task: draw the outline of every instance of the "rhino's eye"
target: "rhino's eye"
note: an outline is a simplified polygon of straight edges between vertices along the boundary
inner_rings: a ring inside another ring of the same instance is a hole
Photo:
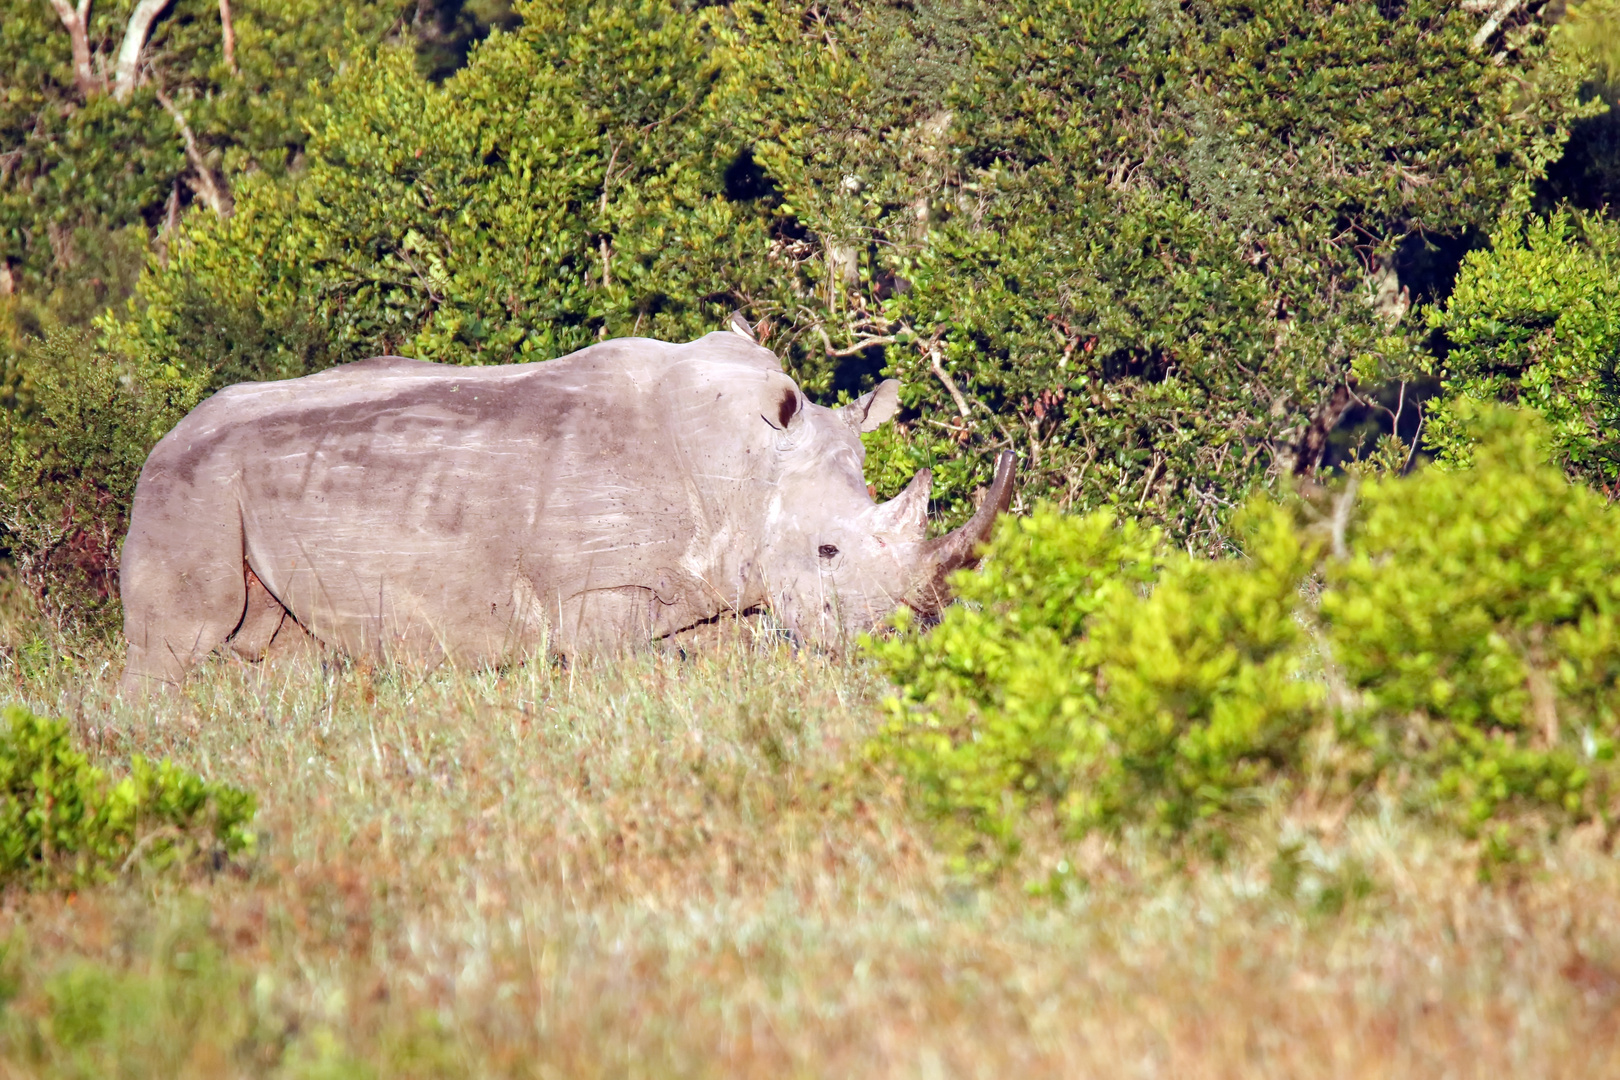
[[[839,550],[835,545],[829,544],[823,544],[818,547],[818,553],[821,558],[826,559],[831,559],[839,554]]]

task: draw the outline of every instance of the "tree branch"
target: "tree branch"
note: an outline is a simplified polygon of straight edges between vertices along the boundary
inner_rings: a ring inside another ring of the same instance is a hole
[[[160,88],[155,91],[157,99],[174,121],[182,137],[187,158],[198,176],[194,185],[198,195],[206,205],[222,219],[230,217],[234,210],[234,201],[222,179],[217,178],[208,166],[185,117],[166,94]]]
[[[897,339],[892,336],[877,336],[862,340],[844,349],[833,350],[829,347],[826,352],[827,357],[836,358],[856,355],[869,348],[877,346],[887,346],[895,343]]]
[[[1345,488],[1334,500],[1330,534],[1332,555],[1337,561],[1347,559],[1349,555],[1346,537],[1347,530],[1355,503],[1358,481],[1357,476],[1352,472]]]
[[[140,57],[152,25],[158,16],[167,8],[171,0],[140,0],[131,15],[120,47],[115,67],[114,96],[120,102],[127,101],[135,86],[139,69]]]
[[[940,380],[952,397],[964,421],[971,423],[969,406],[965,398],[948,372],[943,368],[941,351],[936,344],[930,349],[931,368],[933,372]]]
[[[71,47],[76,85],[81,95],[87,99],[101,88],[100,84],[93,71],[87,33],[90,0],[80,0],[76,9],[65,0],[50,0],[51,5],[69,34]]]
[[[1478,29],[1471,42],[1471,47],[1476,51],[1480,50],[1494,35],[1504,22],[1520,5],[1520,0],[1504,0],[1492,13],[1485,23]]]
[[[235,58],[235,42],[234,27],[230,4],[230,0],[219,0],[219,5],[222,28],[222,43],[224,56],[228,69],[233,76],[240,75]]]

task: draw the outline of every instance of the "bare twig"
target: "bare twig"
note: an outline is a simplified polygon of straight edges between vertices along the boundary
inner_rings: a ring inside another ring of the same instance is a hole
[[[599,206],[599,214],[605,217],[613,171],[621,144],[614,144],[610,137],[609,142],[611,150],[604,174],[602,191]],[[599,248],[602,265],[602,286],[605,290],[611,286],[611,246],[605,231],[600,239]]]
[[[1471,41],[1471,47],[1478,52],[1493,37],[1502,24],[1520,5],[1521,0],[1503,0],[1476,33]]]
[[[429,279],[411,258],[408,252],[401,247],[395,252],[404,263],[412,270],[431,300],[437,303],[442,302],[442,297],[438,295]]]
[[[1335,500],[1331,528],[1331,539],[1333,558],[1342,560],[1348,557],[1346,534],[1355,499],[1359,479],[1352,473],[1345,488]]]
[[[1420,406],[1418,414],[1418,426],[1416,430],[1405,462],[1402,469],[1402,476],[1410,471],[1415,455],[1416,450],[1420,443],[1425,419],[1425,415]]]
[[[183,114],[161,88],[156,88],[157,100],[170,115],[179,130],[183,140],[187,158],[197,175],[195,185],[198,195],[206,205],[222,219],[229,218],[235,209],[231,194],[222,179],[217,178],[207,163]]]
[[[599,214],[605,214],[608,201],[610,184],[613,176],[613,171],[621,144],[614,144],[609,137],[610,157],[604,172],[603,185],[599,206]]]
[[[149,847],[158,840],[167,839],[184,839],[184,833],[174,826],[163,826],[142,837],[132,848],[119,870],[120,877],[127,874]]]
[[[1154,481],[1163,465],[1163,457],[1155,453],[1153,464],[1148,475],[1136,507],[1136,511],[1140,512],[1144,506]]]
[[[970,411],[968,403],[957,385],[948,372],[944,369],[942,361],[942,353],[936,343],[930,350],[931,370],[942,383],[953,399],[963,419],[971,424]]]
[[[951,432],[964,435],[971,434],[971,428],[965,427],[960,427],[950,423],[926,417],[920,418],[923,423],[938,427]]]
[[[828,349],[826,356],[831,357],[843,357],[855,355],[875,346],[883,346],[894,344],[897,339],[892,336],[878,336],[862,340],[846,348],[837,350]]]

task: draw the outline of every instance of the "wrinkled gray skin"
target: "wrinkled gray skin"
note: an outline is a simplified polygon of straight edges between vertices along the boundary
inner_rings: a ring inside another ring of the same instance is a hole
[[[1011,494],[1010,454],[975,520],[947,537],[924,539],[931,476],[925,470],[893,501],[874,504],[863,479],[860,431],[875,429],[898,409],[893,381],[837,411],[809,403],[772,353],[737,334],[720,332],[683,345],[636,338],[608,341],[545,363],[467,369],[383,356],[292,381],[232,385],[200,405],[155,447],[139,479],[120,567],[128,656],[125,689],[179,684],[187,670],[224,643],[249,658],[302,631],[351,654],[425,663],[489,664],[524,656],[545,643],[565,654],[617,651],[731,613],[766,607],[801,640],[832,643],[871,626],[903,603],[930,614],[944,601],[943,575],[969,562]]]

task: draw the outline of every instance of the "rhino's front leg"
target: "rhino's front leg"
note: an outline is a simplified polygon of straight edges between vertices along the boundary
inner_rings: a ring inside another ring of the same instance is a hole
[[[616,657],[635,652],[650,645],[658,630],[663,603],[652,589],[628,586],[582,592],[561,602],[551,627],[551,649],[570,658]]]

